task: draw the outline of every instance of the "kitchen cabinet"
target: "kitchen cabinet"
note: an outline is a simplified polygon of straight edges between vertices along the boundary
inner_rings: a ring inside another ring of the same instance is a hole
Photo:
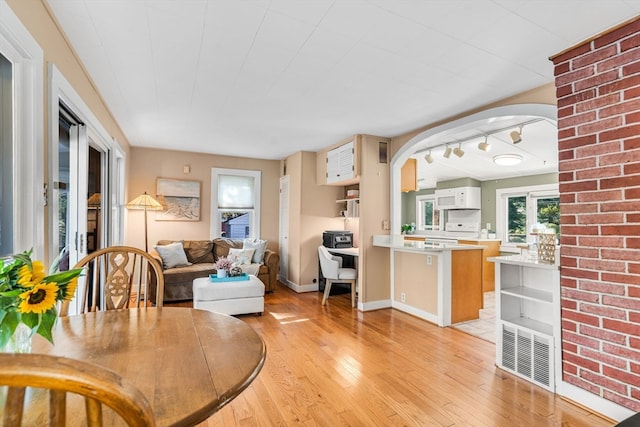
[[[354,143],[355,142],[351,141],[327,152],[326,161],[326,180],[327,184],[335,184],[340,182],[352,180],[355,176],[355,166]]]
[[[560,290],[559,269],[557,265],[541,264],[516,255],[490,258],[496,265],[496,318],[497,322],[496,361],[498,366],[551,391],[555,391],[556,377],[560,371]]]
[[[410,157],[405,163],[401,169],[401,192],[418,191],[417,178],[417,160]]]
[[[495,264],[487,259],[491,257],[495,257],[500,255],[500,240],[458,240],[458,244],[467,244],[485,247],[483,251],[483,275],[482,286],[483,292],[487,292],[494,291],[495,287]]]

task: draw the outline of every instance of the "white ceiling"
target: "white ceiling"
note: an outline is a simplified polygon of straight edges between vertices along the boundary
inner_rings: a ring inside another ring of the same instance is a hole
[[[46,0],[132,146],[151,147],[279,160],[299,150],[316,151],[356,133],[393,137],[425,125],[553,81],[553,66],[547,58],[589,37],[640,13],[640,0],[201,0]],[[469,176],[486,179],[496,168],[475,148],[479,140],[467,142],[463,159],[451,157],[436,178],[421,166],[422,180]],[[523,141],[516,149],[531,151],[535,134],[551,135],[555,145],[555,129],[546,121],[525,127]],[[481,123],[447,136],[457,140],[496,129],[496,124]],[[489,136],[495,153],[505,149],[508,133]],[[556,155],[544,153],[531,157],[542,167]],[[434,151],[434,168],[443,160]],[[522,165],[511,173],[522,172]]]

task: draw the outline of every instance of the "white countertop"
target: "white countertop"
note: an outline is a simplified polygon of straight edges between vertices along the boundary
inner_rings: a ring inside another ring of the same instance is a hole
[[[484,249],[483,246],[470,245],[466,244],[461,245],[456,243],[433,242],[410,240],[404,240],[403,236],[380,235],[378,236],[373,236],[373,246],[391,248],[389,249],[400,250],[411,252],[437,252],[457,250],[465,250]]]
[[[549,264],[541,263],[536,260],[535,261],[527,257],[523,257],[522,255],[509,255],[507,256],[488,257],[487,260],[492,262],[519,265],[536,268],[547,269],[559,269],[559,266],[555,264]]]

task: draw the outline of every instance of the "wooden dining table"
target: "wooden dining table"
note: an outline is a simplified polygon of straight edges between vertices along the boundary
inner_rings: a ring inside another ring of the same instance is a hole
[[[32,352],[49,354],[82,360],[111,369],[136,386],[147,398],[152,407],[158,426],[192,426],[206,419],[242,392],[258,375],[267,356],[264,342],[251,326],[237,318],[212,312],[181,307],[165,307],[103,311],[59,318],[53,330],[55,346],[38,336],[34,338]],[[34,416],[39,413],[46,414],[48,402],[34,394],[28,412]],[[71,422],[73,410],[84,411],[81,407],[66,411]]]

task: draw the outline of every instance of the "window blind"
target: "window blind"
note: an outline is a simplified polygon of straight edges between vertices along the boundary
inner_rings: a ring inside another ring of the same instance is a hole
[[[254,209],[254,191],[255,181],[254,177],[233,175],[224,175],[220,174],[218,180],[218,207],[221,209]]]

